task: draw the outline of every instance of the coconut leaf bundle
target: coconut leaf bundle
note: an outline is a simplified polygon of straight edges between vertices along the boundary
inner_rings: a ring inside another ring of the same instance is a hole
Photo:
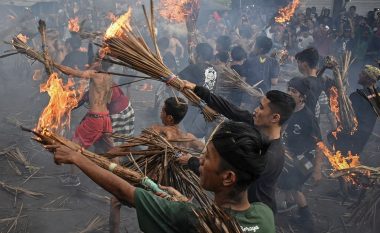
[[[134,33],[133,26],[130,22],[124,21],[120,22],[116,21],[107,31],[103,42],[103,46],[108,56],[112,57],[111,62],[134,69],[149,76],[154,80],[163,82],[179,91],[191,102],[201,108],[206,120],[211,121],[215,119],[218,114],[210,108],[192,91],[188,89],[183,89],[182,81],[179,77],[175,76],[171,70],[164,64],[158,48],[155,30],[155,23],[153,11],[153,6],[151,1],[150,18],[144,6],[143,9],[148,27],[149,34],[154,46],[154,52],[147,44],[141,35]],[[120,25],[116,33],[111,34],[110,32],[113,26],[118,24]],[[123,16],[128,16],[130,13],[130,9],[129,11]],[[119,20],[126,20],[122,15]]]
[[[47,130],[41,130],[39,131],[21,128],[26,131],[31,132],[37,137],[32,138],[39,143],[45,145],[55,145],[59,144],[67,147],[74,151],[80,152],[81,154],[89,159],[99,166],[111,172],[125,180],[135,186],[140,186],[145,188],[154,192],[159,192],[164,194],[168,199],[179,200],[183,200],[183,196],[171,196],[164,191],[160,189],[153,181],[146,176],[140,172],[135,171],[119,165],[110,161],[110,160],[94,153],[84,149],[79,145],[65,138]]]
[[[138,171],[141,170],[149,177],[154,177],[160,185],[169,185],[178,190],[186,196],[192,197],[200,203],[205,204],[209,202],[206,196],[199,185],[199,177],[191,171],[186,169],[176,162],[176,159],[183,153],[191,153],[191,151],[174,145],[152,129],[144,129],[140,135],[136,137],[131,137],[125,138],[125,144],[118,146],[115,152],[105,154],[106,157],[125,156],[131,156],[130,161],[126,164],[124,166],[132,170]],[[117,135],[116,137],[121,137],[123,136]],[[137,146],[139,149],[135,150]]]
[[[223,80],[222,88],[228,88],[237,89],[241,90],[254,97],[260,97],[264,96],[263,92],[258,88],[256,88],[257,85],[261,83],[262,82],[260,82],[253,86],[250,85],[242,79],[242,77],[234,70],[230,68],[225,66],[223,69],[225,80]]]
[[[175,188],[188,197],[192,197],[200,204],[201,208],[194,207],[193,211],[199,222],[199,232],[204,233],[220,232],[223,233],[238,233],[242,232],[239,223],[225,211],[214,204],[199,186],[199,178],[191,171],[176,163],[177,156],[188,151],[186,149],[175,146],[151,129],[145,129],[139,137],[131,137],[125,138],[126,143],[118,147],[119,151],[123,151],[119,155],[124,153],[125,155],[129,154],[133,156],[141,156],[125,165],[131,169],[138,167],[145,168],[146,175],[156,176],[160,184],[165,185],[169,185]],[[143,153],[132,148],[137,146],[143,149]]]
[[[329,89],[330,101],[330,107],[336,118],[338,127],[336,133],[341,131],[347,134],[352,134],[357,130],[358,124],[355,113],[353,109],[352,104],[347,94],[348,87],[348,72],[351,65],[353,61],[351,58],[351,52],[345,52],[342,57],[341,65],[336,64],[332,66],[334,77],[334,81],[335,85]]]

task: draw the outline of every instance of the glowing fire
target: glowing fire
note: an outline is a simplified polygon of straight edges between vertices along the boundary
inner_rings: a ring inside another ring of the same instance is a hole
[[[70,32],[79,32],[80,30],[79,22],[79,18],[77,17],[69,19],[68,24],[68,28]]]
[[[73,89],[75,84],[73,80],[69,79],[66,85],[64,85],[62,79],[59,78],[57,73],[53,73],[49,78],[46,83],[40,85],[40,92],[46,92],[50,95],[50,99],[48,104],[43,111],[38,121],[37,130],[42,130],[47,129],[51,131],[60,133],[66,127],[70,127],[70,116],[71,110],[77,106],[79,100],[82,96],[84,92],[84,84],[80,85],[77,90]]]
[[[170,21],[179,23],[184,22],[185,22],[187,16],[191,13],[191,9],[188,5],[196,1],[193,0],[160,0],[159,6],[160,4],[159,14],[164,18]]]
[[[336,131],[332,132],[333,135],[336,139],[337,137],[337,133],[342,131],[343,127],[342,127],[340,115],[339,110],[338,91],[336,87],[332,87],[330,90],[330,107],[331,111],[335,116],[337,123],[337,127]]]
[[[26,44],[29,39],[28,37],[20,33],[20,34],[17,35],[17,38],[21,41]]]
[[[104,37],[105,39],[106,40],[115,37],[120,37],[123,33],[124,30],[129,31],[133,30],[132,29],[130,23],[132,12],[131,8],[129,8],[128,11],[121,16],[114,22],[113,22],[107,30]]]
[[[275,17],[275,22],[280,23],[284,23],[290,21],[294,14],[296,10],[300,3],[300,1],[298,0],[293,0],[293,2],[289,4],[285,7],[284,8],[280,8],[278,12],[278,16]]]
[[[331,165],[335,171],[339,171],[339,170],[351,168],[356,167],[360,165],[360,160],[359,162],[360,157],[358,155],[354,155],[349,151],[347,156],[343,156],[340,151],[334,153],[322,142],[318,142],[320,143],[317,143],[318,148],[320,148],[323,153],[328,159]],[[352,179],[353,178],[348,176],[345,179],[354,183],[356,182]]]

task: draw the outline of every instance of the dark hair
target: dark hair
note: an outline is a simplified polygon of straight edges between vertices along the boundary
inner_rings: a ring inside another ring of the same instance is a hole
[[[231,38],[228,36],[222,35],[224,36],[219,36],[216,41],[217,47],[220,52],[222,52],[220,51],[226,52],[230,51],[231,42]]]
[[[220,53],[216,54],[216,59],[224,63],[227,63],[229,60],[229,56],[228,52],[218,52]]]
[[[357,7],[353,5],[354,6],[350,6],[349,10],[353,9],[356,10],[357,8]]]
[[[258,36],[256,40],[256,45],[254,46],[261,49],[261,54],[265,54],[269,52],[272,48],[273,44],[272,40],[266,36]]]
[[[214,55],[213,52],[213,48],[207,43],[200,43],[196,46],[195,51],[198,57],[205,61],[210,61],[212,60]]]
[[[74,51],[75,50],[79,49],[81,45],[81,41],[79,37],[75,36],[69,38],[66,40],[66,44],[67,42],[71,47]]]
[[[159,39],[158,42],[157,42],[160,49],[161,50],[165,50],[169,47],[170,41],[167,37],[163,37]]]
[[[295,108],[295,102],[293,98],[288,94],[284,92],[276,90],[271,90],[266,93],[266,97],[270,100],[269,106],[271,109],[273,113],[277,113],[280,115],[280,119],[279,124],[282,125],[289,119],[293,112]]]
[[[178,98],[173,97],[169,97],[171,98],[166,99],[164,103],[164,110],[167,115],[171,115],[173,118],[175,124],[176,124],[180,123],[185,116],[187,112],[188,108],[188,106],[186,102],[183,98],[177,97]]]
[[[296,60],[302,62],[306,62],[310,68],[316,68],[318,64],[319,60],[319,54],[317,49],[313,47],[310,47],[296,54],[295,57]]]
[[[231,57],[233,61],[241,61],[247,58],[247,54],[244,49],[240,46],[234,46],[231,51]]]
[[[267,159],[264,155],[268,146],[268,143],[264,141],[261,135],[257,129],[245,123],[230,121],[226,121],[221,124],[213,136],[212,141],[221,158],[219,166],[219,170],[220,172],[228,170],[232,170],[237,176],[237,181],[234,189],[239,192],[244,191],[253,182],[258,179],[265,168]]]

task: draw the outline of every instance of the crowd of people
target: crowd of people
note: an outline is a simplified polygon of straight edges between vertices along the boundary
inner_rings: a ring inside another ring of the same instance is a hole
[[[302,188],[309,179],[318,184],[322,178],[323,153],[317,145],[327,137],[330,143],[343,152],[361,153],[371,134],[380,112],[376,93],[380,72],[376,62],[380,57],[380,10],[370,11],[367,16],[357,15],[355,5],[346,10],[333,17],[330,9],[323,8],[319,15],[315,7],[297,10],[290,22],[277,24],[271,15],[265,14],[255,7],[248,7],[238,13],[231,11],[211,12],[207,23],[199,23],[196,33],[198,40],[191,61],[187,48],[187,35],[169,31],[164,20],[159,21],[157,28],[158,45],[165,64],[182,79],[182,88],[191,90],[209,106],[225,118],[223,122],[207,122],[197,108],[191,105],[164,86],[159,86],[156,98],[163,101],[156,106],[162,120],[153,125],[146,125],[168,140],[187,139],[177,145],[205,152],[199,157],[185,154],[178,158],[178,163],[186,166],[199,176],[201,187],[213,193],[216,205],[223,208],[238,221],[243,232],[275,232],[275,216],[297,205],[298,213],[290,220],[307,233],[315,230],[313,216]],[[115,146],[123,145],[122,139],[111,139],[110,134],[134,136],[135,113],[126,88],[119,87],[111,75],[97,72],[114,69],[129,74],[137,74],[133,70],[114,66],[102,58],[101,51],[95,52],[91,39],[82,39],[77,32],[69,32],[67,25],[68,20],[77,17],[83,22],[80,29],[88,32],[104,31],[114,18],[127,10],[128,5],[136,7],[141,5],[141,1],[118,1],[106,11],[102,11],[94,5],[94,1],[60,1],[58,15],[49,15],[45,18],[48,25],[48,48],[57,69],[68,76],[89,80],[88,92],[82,102],[89,101],[89,110],[73,133],[72,140],[85,148],[95,147],[96,152],[113,151]],[[140,188],[136,188],[111,172],[101,168],[78,152],[61,145],[53,145],[46,147],[54,153],[56,163],[73,164],[98,184],[114,196],[111,202],[110,225],[111,232],[119,232],[121,203],[136,207],[140,229],[145,232],[197,232],[192,200],[185,202],[173,202]],[[358,121],[357,132],[347,134],[341,132],[336,138],[321,132],[321,113],[329,113],[329,89],[333,83],[333,77],[325,77],[318,73],[326,56],[339,57],[350,51],[355,59],[349,79],[351,86],[360,88],[349,96]],[[252,96],[226,81],[225,67],[235,71],[248,85],[253,86],[262,93],[262,97]],[[11,22],[23,24],[22,32],[29,37],[31,46],[38,47],[38,36],[27,27],[29,20],[11,18]],[[74,171],[60,178],[65,185],[79,186],[80,182]],[[275,196],[276,190],[280,190],[286,194],[285,204],[279,206]],[[283,71],[285,66],[293,67],[296,75],[290,76]],[[171,187],[161,187],[168,193],[179,193]],[[24,18],[34,18],[33,12],[27,9]],[[34,64],[30,71],[42,69],[40,65]],[[118,158],[113,161],[124,165],[123,158]]]

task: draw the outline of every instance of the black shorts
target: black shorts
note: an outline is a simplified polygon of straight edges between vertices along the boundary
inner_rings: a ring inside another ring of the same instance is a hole
[[[304,184],[309,178],[311,175],[311,173],[307,175],[304,174],[295,167],[290,167],[288,168],[283,170],[279,178],[278,177],[277,186],[281,189],[286,190],[290,190],[301,191]]]

